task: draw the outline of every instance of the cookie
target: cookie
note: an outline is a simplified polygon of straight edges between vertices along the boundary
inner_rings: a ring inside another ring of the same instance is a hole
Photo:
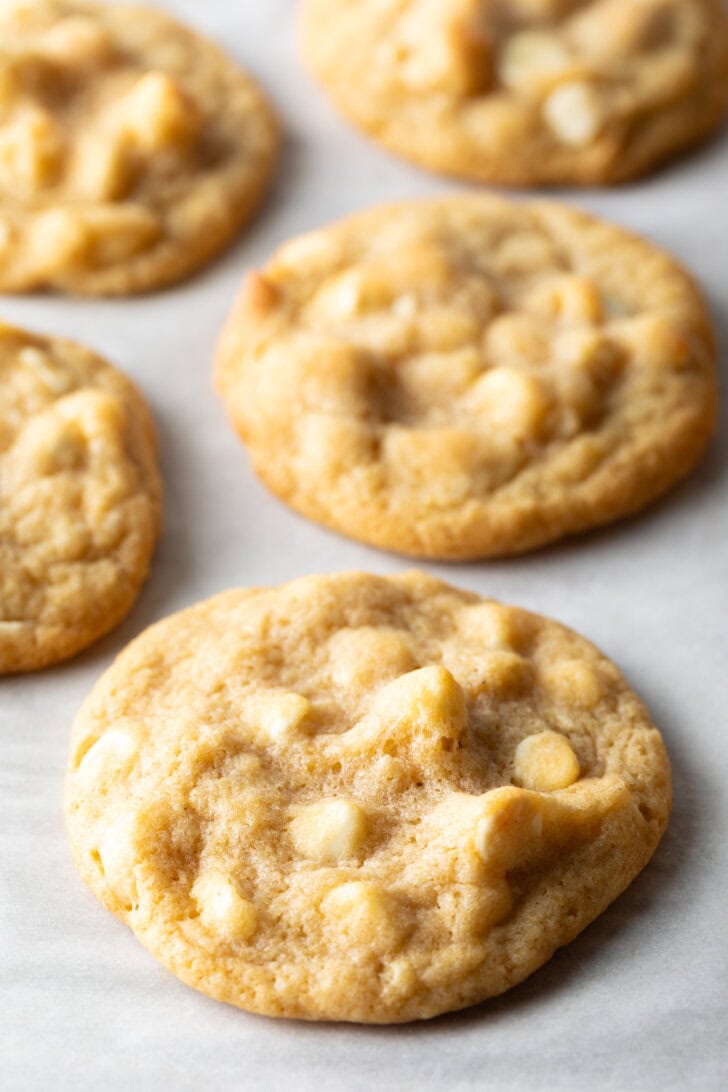
[[[145,8],[91,3],[80,0],[16,0],[0,7],[0,292],[50,289],[84,295],[123,295],[155,289],[188,276],[211,259],[253,213],[271,172],[276,146],[276,127],[270,110],[254,83],[213,44],[159,12]]]
[[[647,863],[666,825],[671,795],[668,758],[647,712],[615,667],[588,642],[555,622],[460,591],[418,572],[387,578],[355,573],[303,578],[280,588],[228,591],[152,626],[126,649],[86,699],[73,728],[65,804],[74,860],[89,887],[176,976],[216,999],[271,1016],[368,1022],[396,1022],[428,1017],[494,996],[525,978],[598,915]]]
[[[707,137],[722,122],[728,103],[728,16],[721,0],[305,0],[303,7],[303,48],[308,62],[343,113],[390,150],[431,169],[468,178],[517,186],[614,183],[640,176],[673,155]]]
[[[237,431],[247,443],[256,471],[271,490],[308,517],[371,544],[417,556],[465,559],[520,552],[634,512],[686,475],[703,450],[715,419],[715,347],[704,304],[689,278],[667,255],[619,229],[554,204],[510,204],[492,196],[464,196],[378,208],[292,241],[281,249],[266,268],[249,279],[221,339],[216,380]]]
[[[34,670],[71,656],[114,627],[129,611],[146,576],[160,527],[161,497],[154,426],[146,404],[132,382],[89,350],[72,342],[38,336],[0,323],[0,674]]]

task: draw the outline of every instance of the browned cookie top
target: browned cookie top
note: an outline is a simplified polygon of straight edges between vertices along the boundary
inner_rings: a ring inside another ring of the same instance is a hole
[[[659,732],[616,668],[588,642],[555,622],[451,588],[422,573],[387,578],[356,574],[303,578],[281,588],[229,591],[147,629],[118,659],[86,700],[74,726],[67,784],[67,818],[76,863],[89,886],[176,975],[205,993],[251,1010],[276,1016],[386,1022],[427,1017],[486,999],[525,978],[599,914],[646,864],[664,828],[670,805],[670,770]]]

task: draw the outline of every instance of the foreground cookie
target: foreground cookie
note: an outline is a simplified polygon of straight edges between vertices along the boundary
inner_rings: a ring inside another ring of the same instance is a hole
[[[254,84],[212,44],[158,12],[144,8],[88,3],[81,0],[21,0],[0,5],[0,291],[50,288],[81,294],[126,294],[153,289],[186,276],[205,263],[228,242],[255,208],[271,170],[276,140],[272,115]]]
[[[305,0],[303,7],[304,48],[311,65],[343,112],[388,148],[430,168],[476,179],[517,185],[615,182],[641,175],[671,155],[704,138],[720,124],[728,103],[728,16],[721,0],[409,0]]]
[[[614,666],[586,641],[554,622],[450,588],[421,573],[389,578],[352,574],[305,578],[278,589],[229,591],[147,629],[117,660],[86,701],[75,723],[67,785],[67,818],[75,859],[86,882],[156,956],[184,981],[218,999],[269,1015],[374,1022],[405,1021],[463,1007],[499,993],[526,977],[598,915],[645,865],[665,828],[670,804],[670,769],[659,733]]]
[[[33,670],[69,657],[111,629],[130,609],[146,576],[160,524],[161,492],[153,424],[144,400],[130,381],[87,349],[71,342],[35,336],[0,323],[0,673]]]
[[[222,337],[216,379],[235,426],[247,443],[258,474],[274,492],[307,516],[369,543],[415,555],[448,558],[480,557],[522,551],[636,511],[690,471],[704,448],[715,417],[715,352],[705,307],[687,275],[663,253],[619,229],[559,206],[513,204],[492,197],[462,197],[375,209],[289,243],[247,285]]]

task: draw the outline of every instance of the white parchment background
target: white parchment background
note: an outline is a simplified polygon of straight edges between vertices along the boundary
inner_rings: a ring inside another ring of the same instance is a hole
[[[649,868],[608,912],[529,981],[495,1002],[423,1025],[378,1029],[269,1021],[213,1002],[183,986],[157,964],[83,886],[71,866],[62,823],[61,794],[70,723],[83,696],[125,643],[153,620],[228,586],[280,582],[298,575],[359,567],[386,574],[405,567],[400,559],[356,545],[298,519],[259,487],[210,387],[211,349],[245,268],[260,262],[287,236],[377,201],[445,192],[456,186],[390,158],[341,121],[302,71],[295,49],[292,0],[166,0],[169,9],[219,40],[262,80],[283,119],[286,146],[272,196],[254,226],[224,258],[189,284],[146,299],[106,302],[6,298],[0,301],[2,318],[86,341],[129,372],[146,391],[158,419],[166,484],[166,528],[150,581],[130,617],[115,633],[69,664],[31,676],[0,681],[0,1082],[5,1089],[156,1090],[292,1089],[306,1091],[486,1089],[706,1090],[728,1087],[728,914],[728,676],[726,630],[728,607],[728,482],[726,428],[690,481],[638,518],[516,561],[428,568],[457,584],[554,616],[586,634],[614,658],[650,706],[671,750],[676,803],[668,833]],[[575,203],[638,230],[671,250],[695,272],[709,294],[723,343],[723,376],[728,345],[728,132],[716,143],[656,177],[624,189],[566,194]]]

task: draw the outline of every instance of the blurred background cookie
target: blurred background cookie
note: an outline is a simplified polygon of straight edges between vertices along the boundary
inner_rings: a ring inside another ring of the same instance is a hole
[[[40,337],[0,323],[0,674],[35,669],[70,657],[115,626],[129,611],[147,574],[161,519],[161,492],[153,420],[141,395],[128,379],[89,350],[69,341]]]
[[[708,136],[723,120],[728,102],[728,16],[721,0],[408,0],[304,0],[302,14],[303,47],[306,59],[343,113],[391,150],[434,170],[479,180],[516,185],[611,183],[642,175],[667,158]]]
[[[83,0],[25,0],[0,6],[0,291],[19,292],[45,288],[86,295],[123,295],[155,289],[193,273],[225,246],[255,209],[271,173],[277,140],[273,115],[253,81],[212,44],[160,12],[144,8],[88,3]]]

